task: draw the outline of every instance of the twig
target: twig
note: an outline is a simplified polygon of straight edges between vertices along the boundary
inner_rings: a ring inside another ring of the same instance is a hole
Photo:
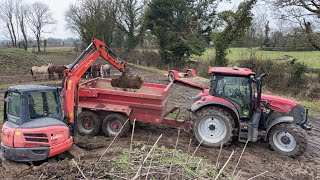
[[[147,144],[148,146],[150,141],[152,134],[151,132],[148,138]]]
[[[202,158],[201,158],[198,163],[197,165],[196,172],[197,172],[199,167],[202,160]]]
[[[261,173],[248,179],[249,180],[251,180],[264,174],[268,172],[269,171],[265,171]]]
[[[239,176],[238,176],[234,179],[236,180],[240,179],[241,175],[240,173]]]
[[[220,169],[218,174],[214,180],[217,180],[222,172],[223,172],[224,169],[230,160],[234,153],[234,149],[226,162],[222,168]]]
[[[176,151],[180,135],[180,129],[178,129],[178,133],[176,141],[174,150],[170,164],[170,169],[169,167],[168,175],[167,179],[169,180],[170,178],[170,176],[172,168],[173,163],[176,153]]]
[[[102,154],[96,163],[94,163],[94,167],[92,168],[91,172],[94,172],[95,169],[97,164],[101,161],[102,158],[109,149],[115,140],[118,136],[122,130],[123,128],[129,120],[128,118],[125,123],[123,125],[120,130],[116,135],[112,141],[111,141],[109,145]]]
[[[128,159],[128,165],[126,179],[129,179],[129,172],[131,160],[131,153],[132,149],[133,139],[135,127],[136,118],[135,120],[134,118],[132,131],[130,145]]]
[[[162,136],[162,133],[158,138],[157,140],[152,147],[147,155],[144,159],[140,166],[139,167],[139,168],[136,174],[132,179],[134,180],[138,178],[139,176],[139,174],[143,165],[151,153],[154,149],[158,142]]]
[[[85,180],[87,180],[87,178],[84,174],[83,172],[78,165],[74,159],[72,159],[73,162],[82,175]]]
[[[44,174],[45,173],[42,173],[39,178],[38,180],[41,180]]]
[[[217,157],[216,163],[216,167],[218,170],[219,166],[218,168],[219,164],[219,161],[220,155],[222,151],[223,144],[221,142],[220,146],[219,153]]]
[[[155,150],[154,152],[153,150],[149,164],[149,167],[148,167],[146,175],[145,180],[147,180],[147,179],[149,175],[152,163],[154,155]],[[157,165],[157,167],[158,167],[158,166]]]
[[[242,170],[239,170],[239,171],[235,177],[235,179],[239,179],[237,178],[241,176],[241,174],[240,174]]]
[[[188,155],[190,150],[192,140],[191,137],[189,143],[187,153]]]
[[[237,168],[239,164],[243,154],[250,139],[250,137],[249,137],[246,142],[244,147],[241,153],[236,165],[233,171],[232,175],[233,177],[236,170],[236,168]]]
[[[187,162],[189,162],[193,157],[196,152],[202,143],[203,141],[202,139],[201,141],[198,146],[197,146],[195,150]]]

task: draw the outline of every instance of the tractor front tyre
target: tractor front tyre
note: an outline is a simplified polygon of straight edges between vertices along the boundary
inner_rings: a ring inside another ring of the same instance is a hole
[[[196,113],[196,119],[194,123],[193,130],[195,136],[198,142],[207,147],[220,147],[222,143],[222,145],[227,145],[231,143],[233,136],[233,131],[235,127],[234,119],[231,116],[228,112],[223,109],[216,107],[205,107],[200,110],[200,111]]]
[[[280,123],[282,124],[278,124],[271,128],[271,129],[268,136],[269,138],[269,143],[272,149],[280,153],[290,157],[296,157],[300,155],[306,150],[307,144],[307,139],[305,130],[304,130],[300,127],[292,123]]]
[[[107,115],[103,121],[102,126],[102,130],[106,136],[114,137],[115,136],[119,133],[118,137],[122,137],[126,136],[130,129],[130,121],[126,122],[128,118],[128,117],[125,116],[121,114],[115,113]],[[125,127],[122,128],[122,126],[123,126]],[[121,129],[121,132],[120,131]]]
[[[98,134],[101,128],[101,120],[99,116],[95,113],[91,111],[82,111],[78,116],[77,125],[78,131],[80,135],[87,135],[94,136]]]

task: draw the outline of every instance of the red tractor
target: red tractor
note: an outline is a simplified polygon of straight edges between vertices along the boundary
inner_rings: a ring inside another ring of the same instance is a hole
[[[293,157],[297,156],[305,151],[307,144],[306,131],[311,130],[308,120],[308,111],[301,105],[294,101],[280,97],[262,94],[262,83],[266,73],[256,77],[256,73],[249,69],[245,68],[217,67],[210,67],[209,72],[212,76],[210,84],[210,88],[203,91],[194,98],[194,102],[189,110],[193,113],[193,131],[196,138],[203,145],[209,147],[220,147],[221,144],[225,145],[231,142],[233,138],[237,136],[240,142],[255,142],[261,137],[264,141],[269,140],[272,149],[288,156]]]

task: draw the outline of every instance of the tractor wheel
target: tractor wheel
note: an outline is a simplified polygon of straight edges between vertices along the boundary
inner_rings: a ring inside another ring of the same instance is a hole
[[[95,113],[91,111],[83,111],[78,115],[78,119],[77,126],[79,134],[84,135],[89,135],[94,136],[99,133],[101,126],[101,120],[99,116]]]
[[[232,140],[233,134],[233,130],[235,126],[234,120],[228,112],[220,108],[216,107],[205,107],[200,110],[196,115],[197,119],[195,121],[193,129],[194,134],[198,142],[207,147],[220,147],[222,143],[222,145],[228,145]]]
[[[290,157],[295,157],[300,155],[306,150],[307,144],[306,132],[300,127],[294,124],[290,123],[282,123],[274,126],[270,131],[268,136],[269,138],[269,142],[272,149],[282,154],[286,155]]]
[[[170,71],[170,73],[168,75],[168,79],[170,83],[173,82],[175,82],[175,77],[174,72]]]
[[[115,137],[118,133],[120,134],[117,136],[122,137],[126,136],[130,129],[130,123],[128,122],[125,124],[128,118],[122,114],[114,113],[112,114],[107,115],[103,121],[102,128],[102,130],[106,136]],[[122,129],[122,131],[120,133],[119,132],[122,126],[124,126]]]

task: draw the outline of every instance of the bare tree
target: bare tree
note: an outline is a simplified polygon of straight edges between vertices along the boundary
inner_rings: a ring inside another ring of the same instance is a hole
[[[29,12],[29,6],[26,4],[21,3],[17,2],[16,5],[16,9],[15,13],[17,18],[18,25],[22,34],[23,38],[23,42],[22,44],[25,50],[27,50],[28,46],[27,31],[26,23],[27,19],[27,16]]]
[[[117,15],[116,22],[119,29],[123,31],[126,35],[127,36],[126,51],[128,53],[138,44],[142,34],[143,34],[144,30],[142,25],[144,5],[142,1],[136,0],[119,0],[119,11]]]
[[[0,17],[3,21],[5,23],[6,27],[9,32],[11,41],[13,47],[17,47],[17,44],[16,31],[13,24],[14,24],[14,14],[15,9],[14,2],[11,0],[6,0],[0,4]]]
[[[31,30],[35,36],[36,38],[38,50],[38,52],[41,52],[40,46],[41,34],[45,32],[44,29],[48,26],[56,23],[55,22],[55,21],[50,10],[49,6],[45,4],[38,2],[34,2],[30,7],[30,13],[28,13],[28,23]]]
[[[320,50],[320,45],[317,39],[312,27],[316,23],[320,24],[315,20],[319,19],[320,15],[320,1],[318,0],[278,0],[273,3],[274,9],[278,9],[277,14],[278,18],[286,20],[291,22],[296,23],[304,30],[307,36],[309,44],[314,48]]]
[[[67,22],[67,27],[74,32],[78,33],[83,41],[90,43],[92,37],[98,38],[109,44],[112,42],[114,31],[116,25],[115,18],[118,6],[117,5],[116,0],[80,0],[75,3],[70,5],[65,15],[65,19]]]

